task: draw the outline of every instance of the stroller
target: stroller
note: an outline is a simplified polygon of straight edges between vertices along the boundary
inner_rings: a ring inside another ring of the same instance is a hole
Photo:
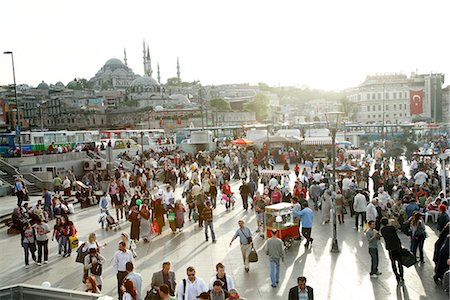
[[[114,229],[115,232],[120,226],[119,222],[117,221],[110,215],[108,210],[106,209],[101,209],[101,215],[100,213],[99,223],[101,223],[101,227],[107,231],[110,229]]]

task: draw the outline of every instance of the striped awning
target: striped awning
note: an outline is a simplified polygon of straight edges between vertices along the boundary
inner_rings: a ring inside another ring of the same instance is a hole
[[[290,175],[290,171],[286,170],[263,170],[259,173],[263,176],[286,176]]]
[[[332,138],[330,137],[305,137],[305,138],[302,144],[305,145],[332,145]]]

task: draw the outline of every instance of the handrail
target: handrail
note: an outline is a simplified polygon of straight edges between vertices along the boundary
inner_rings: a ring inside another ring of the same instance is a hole
[[[7,162],[3,159],[0,159],[0,163],[1,163],[7,167],[7,168],[12,169],[15,174],[11,174],[12,176],[16,175],[20,175],[20,174],[16,167],[15,167]]]

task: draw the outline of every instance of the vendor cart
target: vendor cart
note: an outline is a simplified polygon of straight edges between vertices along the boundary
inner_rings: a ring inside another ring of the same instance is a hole
[[[269,238],[272,236],[272,229],[277,229],[277,235],[283,242],[286,249],[291,248],[294,238],[299,237],[299,228],[298,224],[294,219],[292,212],[293,208],[290,203],[279,203],[271,205],[265,207],[265,223],[266,237]]]

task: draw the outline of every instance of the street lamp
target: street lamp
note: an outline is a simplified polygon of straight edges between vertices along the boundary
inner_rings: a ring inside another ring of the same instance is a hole
[[[15,74],[15,67],[14,63],[13,52],[11,51],[4,51],[3,53],[7,55],[11,55],[12,65],[13,76],[14,88],[14,93],[16,105],[16,134],[18,135],[19,143],[19,156],[23,155],[22,154],[22,147],[20,135],[20,130],[19,111],[19,105],[17,95],[16,81]]]
[[[141,155],[143,156],[144,152],[144,141],[143,143],[144,137],[144,132],[142,131],[140,132],[141,140],[141,144],[142,150],[140,151],[142,151]]]
[[[335,162],[336,156],[336,135],[339,125],[339,119],[343,112],[328,112],[325,113],[327,124],[332,136],[332,164],[333,170],[332,179],[331,183],[332,183],[334,193],[332,198],[333,200],[333,236],[331,252],[335,253],[339,252],[339,248],[337,240],[337,227],[336,204],[336,160]]]
[[[41,102],[37,104],[38,109],[39,107],[40,119],[40,124],[41,132],[42,132],[44,128],[43,117],[43,106],[47,101],[44,100],[42,101]]]

